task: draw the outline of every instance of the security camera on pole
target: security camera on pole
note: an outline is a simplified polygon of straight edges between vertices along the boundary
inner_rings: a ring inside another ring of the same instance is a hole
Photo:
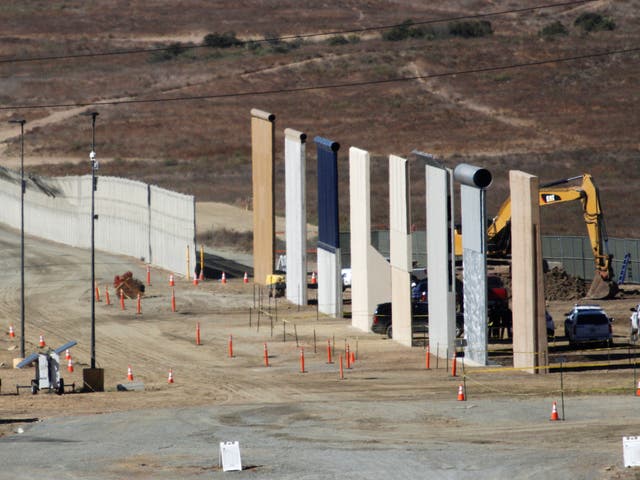
[[[95,192],[97,189],[97,179],[96,175],[99,165],[96,159],[95,144],[95,128],[96,118],[100,113],[92,111],[83,113],[86,116],[91,116],[92,122],[92,137],[91,150],[89,156],[91,167],[92,180],[91,183],[91,287],[91,291],[92,295],[91,300],[91,367],[83,370],[83,378],[85,390],[90,391],[104,391],[104,369],[96,368],[95,345],[95,301],[96,301],[94,285],[95,285],[95,221],[98,217],[95,213]]]

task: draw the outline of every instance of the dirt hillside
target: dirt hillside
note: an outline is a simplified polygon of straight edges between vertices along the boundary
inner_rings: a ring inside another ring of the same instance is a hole
[[[638,159],[638,93],[635,69],[640,22],[636,2],[591,1],[537,9],[524,0],[501,5],[494,2],[326,1],[320,9],[315,2],[280,0],[267,7],[259,0],[229,3],[192,0],[178,9],[165,2],[128,1],[90,4],[57,0],[26,5],[10,0],[0,13],[4,33],[0,45],[0,145],[9,164],[18,165],[19,130],[5,121],[22,115],[27,120],[25,143],[28,171],[61,175],[86,173],[91,134],[89,120],[79,114],[84,109],[98,109],[96,144],[102,174],[127,176],[196,195],[199,201],[215,201],[243,207],[251,202],[249,110],[258,108],[276,113],[277,209],[284,212],[282,145],[284,127],[294,128],[308,133],[308,196],[315,198],[314,136],[320,135],[340,142],[341,222],[348,226],[347,155],[349,145],[369,150],[373,155],[373,224],[388,224],[386,163],[389,153],[408,155],[413,149],[433,153],[450,167],[464,161],[488,167],[495,176],[487,196],[490,214],[507,197],[507,170],[522,169],[548,181],[591,172],[601,190],[610,237],[639,237],[640,230],[626,215],[640,206],[635,190]],[[543,221],[545,233],[585,234],[578,209],[558,208]],[[412,173],[412,224],[423,225],[424,183],[419,169]],[[205,35],[233,40],[231,46],[204,47]],[[584,14],[598,15],[602,23],[587,28],[580,20]],[[144,49],[122,55],[73,56]],[[481,19],[490,23],[490,31],[478,23],[478,14],[492,14]],[[317,88],[329,84],[351,84],[337,88]],[[310,221],[314,223],[314,206],[310,202]]]

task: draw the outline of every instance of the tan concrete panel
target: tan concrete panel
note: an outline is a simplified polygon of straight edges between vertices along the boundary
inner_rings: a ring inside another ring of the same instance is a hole
[[[512,212],[511,232],[512,238],[512,294],[514,367],[522,368],[531,373],[543,373],[547,370],[539,367],[548,366],[548,353],[544,312],[544,297],[540,232],[540,216],[538,200],[538,178],[524,172],[510,171],[511,206]]]
[[[264,285],[267,275],[272,273],[274,268],[275,242],[274,189],[274,122],[275,118],[272,114],[254,109],[251,112],[252,174],[253,198],[253,238],[254,278],[256,283]]]

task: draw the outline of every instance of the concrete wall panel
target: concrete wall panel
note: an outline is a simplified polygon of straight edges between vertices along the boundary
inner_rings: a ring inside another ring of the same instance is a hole
[[[318,278],[318,287],[317,291],[318,299],[318,311],[338,318],[342,316],[342,298],[340,258],[340,252],[338,248],[334,253],[321,248],[317,248]]]
[[[548,362],[548,350],[546,334],[544,295],[540,231],[540,216],[538,198],[538,178],[524,172],[510,170],[509,181],[510,179],[512,219],[511,227],[512,243],[512,294],[514,367],[527,369],[530,373],[545,373]]]
[[[455,258],[452,250],[453,240],[453,221],[452,214],[453,208],[452,171],[443,167],[427,164],[425,168],[426,191],[427,247],[428,294],[429,304],[429,341],[433,351],[445,356],[447,351],[453,351],[455,340],[455,322],[456,318],[455,291]]]
[[[267,275],[272,274],[275,266],[275,227],[274,204],[274,127],[275,115],[254,108],[251,113],[252,176],[253,196],[253,243],[254,281],[259,284],[265,284]]]
[[[484,190],[466,185],[461,185],[461,201],[463,254],[464,310],[465,334],[467,341],[467,346],[465,350],[465,357],[468,361],[481,365],[486,365],[488,361],[487,300],[486,240],[486,227],[485,194]]]
[[[412,256],[411,251],[409,198],[409,168],[407,160],[391,154],[389,160],[389,183],[390,223],[390,253],[392,289],[392,313],[393,335],[394,340],[406,346],[412,346],[411,309],[410,273]]]
[[[349,151],[350,181],[350,230],[352,283],[351,287],[352,325],[364,331],[370,330],[373,312],[378,303],[391,301],[391,288],[390,265],[378,251],[371,246],[370,193],[370,158],[368,152],[351,146]]]
[[[286,247],[287,257],[286,294],[289,301],[297,305],[307,305],[307,287],[306,268],[307,264],[306,245],[307,238],[306,209],[306,134],[290,129],[285,129],[285,189],[286,211]]]
[[[318,213],[318,308],[320,312],[337,317],[342,317],[342,295],[341,262],[339,235],[339,218],[337,153],[340,147],[338,143],[322,137],[315,137],[314,141],[317,148]]]

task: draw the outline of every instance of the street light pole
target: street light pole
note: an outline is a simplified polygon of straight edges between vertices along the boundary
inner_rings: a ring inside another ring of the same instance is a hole
[[[91,151],[89,155],[91,166],[92,177],[91,188],[91,368],[96,369],[95,340],[95,218],[95,193],[97,185],[96,172],[98,168],[98,163],[96,159],[95,146],[95,128],[96,118],[100,113],[94,111],[82,114],[87,115],[92,117],[92,136]]]
[[[21,357],[25,359],[25,299],[24,276],[25,265],[24,244],[24,197],[26,190],[26,184],[24,178],[24,125],[27,121],[24,119],[16,119],[14,120],[9,120],[10,123],[20,124],[21,132],[21,166],[20,170],[21,178],[21,331],[20,335],[21,339],[20,352]]]

